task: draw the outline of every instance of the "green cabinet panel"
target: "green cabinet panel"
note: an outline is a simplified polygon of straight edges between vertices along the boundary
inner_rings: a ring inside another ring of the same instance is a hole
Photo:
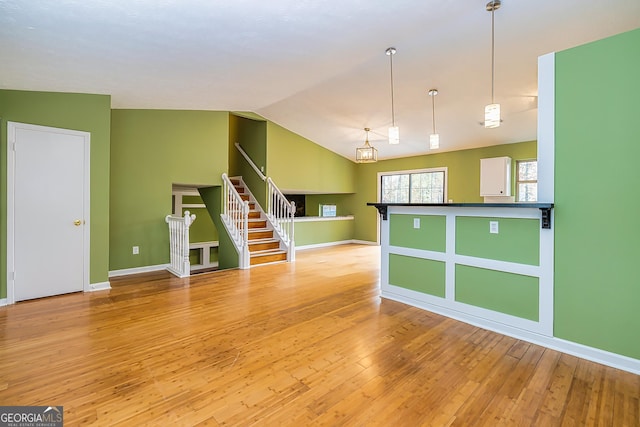
[[[389,254],[389,283],[392,285],[444,298],[445,296],[445,263],[443,262],[394,254]]]
[[[456,217],[456,254],[531,265],[539,265],[539,243],[540,223],[539,219],[503,218],[475,217]],[[490,221],[496,221],[498,225],[498,234],[490,233]]]
[[[462,265],[455,265],[455,300],[464,303],[535,321],[539,321],[539,278]]]
[[[390,245],[395,246],[440,252],[445,252],[446,248],[446,217],[441,215],[421,215],[399,214],[391,214],[389,219],[390,235]],[[415,219],[419,220],[419,228],[414,228]]]

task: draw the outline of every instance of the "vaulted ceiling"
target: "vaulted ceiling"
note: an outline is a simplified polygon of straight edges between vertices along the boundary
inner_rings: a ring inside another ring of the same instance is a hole
[[[443,151],[536,139],[537,95],[537,56],[561,50],[640,27],[640,0],[504,0],[495,15],[495,98],[502,106],[503,125],[493,130],[481,127],[484,106],[491,99],[491,14],[485,10],[486,0],[141,0],[0,0],[0,88],[13,89],[111,94],[113,108],[188,109],[252,111],[343,156],[353,159],[356,147],[363,144],[366,126],[372,129],[370,139],[382,159],[429,153],[428,140],[432,125],[432,109],[428,89],[437,88],[436,123]],[[395,120],[400,129],[401,144],[392,146],[386,143],[387,128],[391,123],[390,61],[384,50],[392,46],[398,50],[393,59]],[[595,99],[602,88],[594,88]]]

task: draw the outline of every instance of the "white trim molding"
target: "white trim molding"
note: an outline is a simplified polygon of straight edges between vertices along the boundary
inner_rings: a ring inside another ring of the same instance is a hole
[[[303,222],[318,222],[329,221],[350,220],[354,220],[354,215],[348,215],[344,216],[326,217],[316,216],[294,217],[294,223]]]
[[[110,278],[142,273],[153,272],[165,270],[171,265],[169,264],[162,264],[158,265],[146,266],[109,271],[108,276]]]
[[[111,289],[110,282],[108,281],[104,281],[106,282],[92,283],[89,285],[89,289],[85,292],[93,292],[107,290]]]
[[[320,248],[349,244],[365,245],[372,246],[379,246],[377,242],[368,241],[353,239],[351,240],[347,240],[328,242],[323,243],[306,245],[298,247],[296,247],[296,251],[300,250],[304,250]]]
[[[298,246],[294,249],[297,251],[312,249],[327,247],[342,245],[355,243],[357,243],[352,240],[345,240],[341,241],[337,241],[329,242],[314,244],[299,246]]]
[[[0,299],[0,307],[3,306],[9,305],[7,298],[2,298],[4,299]]]
[[[555,160],[555,53],[549,53],[538,58],[538,119],[537,132],[538,138],[537,143],[538,169],[538,200],[542,202],[554,203],[554,182]]]
[[[376,246],[380,246],[378,242],[372,241],[368,241],[356,239],[353,239],[350,243],[362,245]]]

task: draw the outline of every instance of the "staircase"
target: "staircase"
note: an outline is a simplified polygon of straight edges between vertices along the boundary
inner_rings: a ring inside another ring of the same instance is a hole
[[[245,186],[240,178],[230,178],[231,183],[242,200],[248,202],[248,217],[247,224],[248,246],[250,260],[248,265],[253,266],[263,264],[287,261],[287,251],[278,235],[274,231],[274,230],[260,206],[255,202],[251,194]]]

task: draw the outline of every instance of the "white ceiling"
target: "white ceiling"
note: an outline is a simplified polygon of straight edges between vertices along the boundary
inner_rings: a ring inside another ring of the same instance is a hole
[[[496,82],[495,98],[502,106],[504,124],[495,130],[481,127],[484,105],[490,102],[490,58],[491,14],[485,10],[486,0],[7,0],[0,0],[0,88],[111,94],[113,108],[190,109],[252,111],[352,160],[356,147],[363,144],[366,126],[372,129],[370,139],[382,159],[428,153],[428,138],[432,128],[430,88],[437,88],[436,124],[444,151],[536,139],[537,57],[640,27],[640,0],[504,0],[495,15]],[[401,145],[389,146],[384,138],[391,121],[390,66],[385,50],[392,45],[398,52],[393,58],[396,124],[400,127]]]

